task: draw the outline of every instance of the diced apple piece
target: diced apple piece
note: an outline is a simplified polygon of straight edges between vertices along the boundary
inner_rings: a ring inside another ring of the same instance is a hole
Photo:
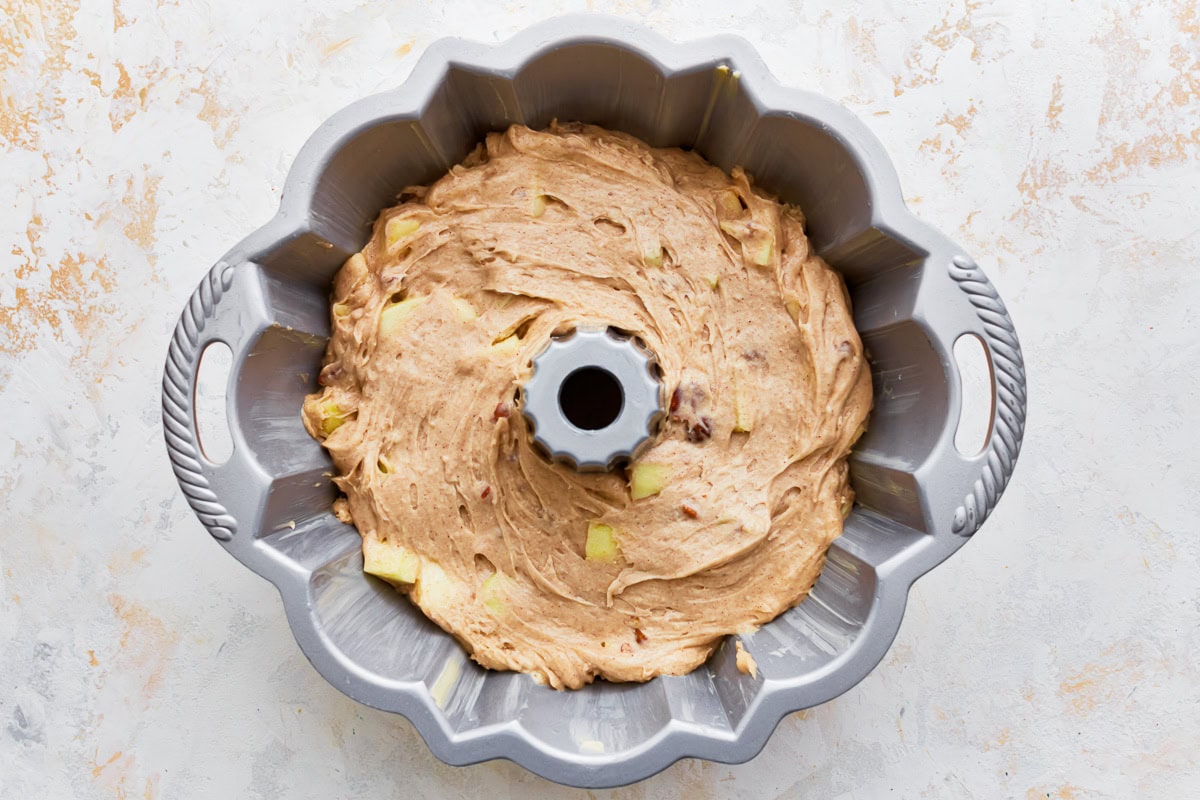
[[[352,311],[348,303],[340,302],[334,304],[332,308],[335,317],[345,317]]]
[[[425,301],[425,297],[410,297],[395,303],[389,303],[381,312],[379,324],[379,332],[382,337],[389,337],[395,335]]]
[[[737,432],[748,432],[753,429],[755,420],[755,409],[750,396],[751,389],[746,386],[746,379],[735,374],[734,379],[734,400],[735,420],[733,430]]]
[[[710,288],[714,290],[718,288],[720,279],[720,275],[707,275],[703,277],[710,287]]]
[[[494,615],[501,615],[506,609],[505,599],[508,579],[503,573],[497,571],[487,578],[480,587],[479,596],[486,608]]]
[[[741,216],[745,210],[738,194],[734,189],[725,189],[716,196],[718,212],[723,216],[730,216],[734,217]]]
[[[508,358],[516,355],[520,346],[520,339],[517,335],[513,334],[493,344],[490,351],[498,358]]]
[[[443,607],[447,605],[453,600],[454,592],[454,584],[439,565],[429,560],[422,560],[417,582],[413,590],[413,597],[419,603],[427,607]]]
[[[363,539],[364,572],[371,574],[393,583],[404,584],[414,584],[422,573],[420,557],[401,546],[380,541],[371,535]]]
[[[402,217],[395,217],[387,221],[385,229],[386,244],[388,249],[390,250],[403,239],[413,234],[421,227],[421,223],[415,219]]]
[[[543,215],[547,205],[547,199],[545,195],[537,192],[531,192],[528,209],[530,216],[537,218]]]
[[[740,242],[746,231],[745,223],[737,220],[723,220],[719,222],[719,226],[722,231]]]
[[[590,561],[612,561],[617,557],[620,551],[615,536],[614,529],[609,525],[596,521],[589,521],[585,550],[585,558]]]
[[[631,496],[633,500],[637,500],[659,494],[666,485],[670,471],[667,465],[662,464],[638,462],[634,464],[631,470],[630,482]]]
[[[350,418],[350,414],[345,412],[335,403],[331,401],[322,405],[321,410],[321,430],[327,436],[333,433]]]
[[[745,253],[755,265],[762,266],[770,266],[774,255],[774,237],[768,230],[761,233],[757,232],[754,236],[742,242]]]
[[[807,305],[798,296],[788,293],[785,297],[785,308],[790,316],[799,324],[803,324],[807,322]]]
[[[750,218],[743,219],[722,219],[719,224],[721,230],[741,243],[743,258],[759,266],[770,266],[774,258],[775,240],[774,234],[769,228]]]
[[[465,322],[469,322],[475,320],[478,315],[475,309],[469,301],[464,298],[458,297],[452,297],[451,302],[460,321]]]
[[[643,261],[646,266],[652,268],[662,268],[664,261],[664,251],[660,244],[656,242],[651,246],[647,247],[643,255]]]

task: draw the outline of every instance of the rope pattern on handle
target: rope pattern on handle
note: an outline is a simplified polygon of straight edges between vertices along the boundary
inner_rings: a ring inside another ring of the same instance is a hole
[[[966,256],[958,255],[953,258],[949,270],[950,275],[968,297],[984,327],[995,379],[996,411],[992,434],[981,476],[954,513],[952,529],[955,534],[966,537],[973,534],[992,511],[1011,477],[1021,445],[1026,419],[1026,379],[1022,354],[1015,330],[1004,305],[994,287],[974,262]]]
[[[191,507],[212,536],[223,541],[229,541],[236,532],[237,522],[219,501],[202,470],[200,448],[193,430],[193,397],[192,384],[198,363],[201,334],[207,321],[212,317],[217,303],[233,282],[234,266],[220,261],[202,281],[189,300],[176,327],[169,349],[163,382],[163,422],[168,451],[174,472]]]

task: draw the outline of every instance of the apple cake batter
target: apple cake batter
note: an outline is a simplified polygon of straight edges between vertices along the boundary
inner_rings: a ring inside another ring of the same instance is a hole
[[[317,392],[304,402],[303,422],[333,457],[342,493],[334,511],[362,533],[365,570],[393,583],[486,667],[527,672],[555,687],[581,687],[597,677],[630,682],[692,671],[729,633],[750,631],[800,602],[812,587],[852,502],[845,460],[871,409],[871,382],[843,280],[808,248],[802,212],[755,189],[740,169],[728,175],[690,151],[652,148],[629,135],[566,123],[538,132],[519,125],[495,134],[434,185],[406,190],[401,204],[382,213],[366,248],[347,261],[334,280],[331,340]],[[588,325],[611,326],[639,337],[658,358],[668,414],[640,458],[623,471],[584,474],[545,459],[530,442],[517,391],[530,374],[530,362],[554,334]]]

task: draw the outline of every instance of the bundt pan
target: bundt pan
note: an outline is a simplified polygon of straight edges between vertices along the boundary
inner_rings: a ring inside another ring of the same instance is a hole
[[[165,436],[176,477],[202,524],[235,558],[277,586],[298,644],[327,681],[361,703],[408,717],[440,760],[459,765],[504,757],[556,782],[585,787],[613,786],[644,778],[685,757],[740,763],[758,753],[783,715],[826,702],[855,685],[880,661],[897,632],[911,583],[960,548],[992,511],[1014,468],[1025,422],[1025,377],[1019,344],[1006,309],[980,268],[957,245],[909,214],[884,148],[851,113],[823,97],[779,86],[747,42],[726,36],[678,45],[630,23],[589,16],[551,20],[494,47],[447,39],[432,45],[402,87],[356,102],[325,123],[303,147],[287,179],[279,213],[221,258],[191,296],[170,342],[163,387]],[[366,243],[372,222],[405,186],[432,182],[458,162],[488,133],[518,123],[542,128],[553,119],[588,122],[634,134],[654,145],[692,148],[726,170],[741,164],[762,187],[803,208],[815,249],[847,278],[876,390],[869,428],[850,459],[857,502],[813,592],[801,604],[742,640],[759,665],[757,678],[738,672],[731,640],[693,673],[636,684],[596,683],[578,691],[554,691],[521,674],[486,671],[390,586],[363,573],[358,532],[332,517],[331,462],[301,424],[301,400],[314,389],[328,334],[330,281],[339,266]],[[222,341],[234,351],[226,401],[234,453],[221,465],[206,458],[193,412],[197,370],[204,349]],[[982,452],[965,457],[954,446],[962,396],[953,343],[966,333],[979,337],[990,362],[993,394],[991,425]]]

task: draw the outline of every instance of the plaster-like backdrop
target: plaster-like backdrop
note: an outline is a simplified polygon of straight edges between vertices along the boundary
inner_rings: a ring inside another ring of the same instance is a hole
[[[1200,792],[1200,422],[1200,5],[1194,2],[814,1],[780,2],[595,2],[682,40],[727,30],[749,38],[782,82],[820,91],[849,105],[887,145],[914,211],[970,248],[1006,299],[1024,343],[1031,389],[1025,449],[1011,488],[979,537],[914,587],[904,625],[887,659],[862,684],[830,704],[786,718],[759,758],[740,766],[683,761],[647,782],[594,797],[1049,798],[1185,797]],[[587,10],[593,3],[203,2],[44,3],[0,0],[0,495],[0,798],[401,797],[581,797],[502,762],[455,769],[435,761],[406,720],[359,706],[322,681],[298,651],[274,590],[221,551],[191,514],[168,467],[160,428],[159,381],[169,335],[186,296],[224,250],[273,214],[287,167],[310,132],[338,107],[402,81],[429,42],[450,34],[493,42],[553,13]]]

